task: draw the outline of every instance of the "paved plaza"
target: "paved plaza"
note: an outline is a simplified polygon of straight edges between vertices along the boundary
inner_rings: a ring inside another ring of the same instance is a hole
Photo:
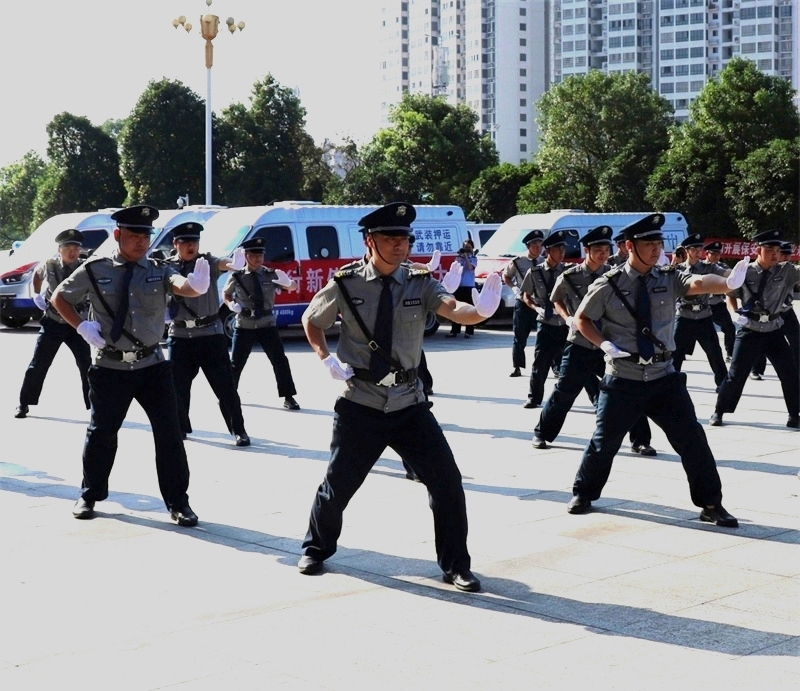
[[[705,428],[722,477],[725,507],[741,521],[737,530],[700,523],[679,459],[654,425],[655,458],[639,457],[623,446],[595,512],[576,516],[565,512],[581,453],[594,428],[593,409],[582,393],[552,449],[534,450],[529,442],[540,411],[523,409],[528,378],[510,378],[512,336],[509,328],[479,329],[473,339],[444,339],[445,328],[424,343],[434,382],[434,409],[462,470],[470,523],[469,546],[483,592],[464,594],[443,583],[435,559],[432,519],[424,486],[407,480],[398,457],[388,449],[348,508],[339,549],[320,576],[301,576],[296,567],[311,503],[327,464],[333,403],[343,384],[332,380],[297,330],[287,333],[286,344],[302,411],[283,411],[267,357],[254,350],[240,387],[251,448],[235,448],[202,374],[193,386],[192,434],[186,443],[191,471],[190,500],[201,521],[197,529],[178,528],[169,518],[158,494],[152,437],[143,411],[135,404],[121,432],[109,499],[98,504],[94,521],[76,521],[70,513],[81,482],[81,453],[88,415],[82,404],[78,375],[68,350],[60,351],[38,404],[24,421],[12,418],[22,378],[34,347],[36,327],[0,331],[3,371],[0,470],[0,594],[0,690],[75,688],[151,691],[421,689],[609,689],[655,691],[710,688],[726,691],[800,689],[800,434],[788,428],[778,380],[769,365],[764,381],[748,381],[739,410],[720,428]],[[700,347],[683,365],[699,419],[705,424],[714,407],[714,383]]]

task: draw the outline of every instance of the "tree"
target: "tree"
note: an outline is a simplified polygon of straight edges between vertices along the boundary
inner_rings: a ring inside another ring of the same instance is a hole
[[[647,178],[667,145],[672,112],[668,103],[652,90],[647,76],[633,73],[607,74],[592,69],[588,74],[572,76],[547,91],[538,102],[540,138],[540,148],[534,160],[542,173],[520,192],[519,207],[526,212],[556,208],[581,208],[587,211],[615,212],[648,209],[645,197]]]
[[[535,165],[531,163],[523,163],[517,166],[509,163],[502,163],[498,165],[484,169],[471,184],[469,194],[470,204],[467,215],[470,219],[479,222],[501,222],[518,213],[517,204],[520,189],[531,181],[534,176],[538,171]]]
[[[391,127],[380,130],[360,152],[361,162],[344,178],[343,195],[351,203],[386,203],[400,199],[412,203],[469,205],[469,186],[483,169],[498,164],[498,155],[489,137],[480,135],[476,130],[477,116],[466,104],[451,106],[443,98],[406,94],[400,103],[392,108],[389,118]]]
[[[177,196],[188,193],[191,199],[202,199],[205,187],[205,106],[203,100],[181,82],[164,79],[160,81],[151,81],[136,103],[119,136],[122,174],[127,192],[126,204],[147,203],[160,208],[174,208]]]
[[[121,205],[124,199],[125,191],[119,172],[119,157],[114,139],[90,122],[87,118],[66,113],[58,114],[47,126],[48,140],[47,151],[48,162],[38,188],[34,206],[34,223],[38,224],[55,214],[93,210]]]
[[[229,206],[267,204],[274,200],[303,199],[322,193],[322,188],[314,181],[321,171],[316,165],[323,155],[305,131],[305,110],[292,90],[281,86],[269,73],[263,80],[254,84],[248,108],[241,104],[235,104],[224,110],[220,119],[220,175],[221,197]],[[304,171],[305,165],[310,172],[308,179]]]
[[[30,151],[19,161],[0,169],[0,246],[8,248],[14,240],[21,240],[28,236],[34,228],[33,207],[39,185],[45,169],[45,164],[34,151]]]
[[[766,146],[756,150],[743,159],[732,163],[733,171],[726,181],[725,194],[739,229],[745,237],[751,237],[758,232],[771,228],[778,228],[786,232],[786,237],[797,244],[800,224],[800,209],[798,195],[800,188],[800,172],[797,165],[800,160],[800,138],[790,141],[776,138]]]
[[[673,129],[669,148],[650,177],[647,197],[656,208],[682,210],[690,222],[693,230],[705,234],[725,233],[733,235],[738,227],[737,218],[731,207],[731,195],[726,188],[736,162],[745,160],[751,153],[768,146],[773,139],[794,140],[800,133],[800,117],[793,103],[793,91],[787,79],[765,75],[750,61],[735,57],[721,72],[718,80],[709,82],[691,106],[689,121]],[[797,194],[796,188],[784,192]]]

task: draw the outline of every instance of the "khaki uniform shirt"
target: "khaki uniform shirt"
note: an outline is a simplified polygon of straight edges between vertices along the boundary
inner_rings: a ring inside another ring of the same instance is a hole
[[[40,290],[47,302],[47,307],[44,314],[49,319],[61,324],[67,323],[50,303],[51,296],[60,283],[80,266],[85,260],[79,259],[71,264],[65,266],[60,257],[48,259],[36,268],[36,273],[42,281],[44,290]],[[85,301],[75,306],[81,316],[85,318],[88,312],[88,302]]]
[[[545,259],[541,256],[536,259],[530,259],[527,255],[521,255],[509,261],[503,271],[503,275],[512,281],[513,285],[520,288],[528,271],[534,266],[541,263]],[[521,295],[516,299],[521,300]]]
[[[710,297],[709,293],[680,298],[677,303],[676,310],[677,317],[693,320],[698,320],[711,317]],[[694,265],[684,262],[676,265],[677,270],[692,275],[706,275],[710,274],[722,276],[726,273],[726,269],[717,264],[711,264],[698,261]]]
[[[278,286],[272,281],[278,277],[275,270],[262,265],[257,272],[252,272],[249,268],[232,272],[229,276],[223,289],[223,294],[231,298],[243,308],[243,312],[236,314],[235,328],[250,329],[257,329],[276,326],[276,316],[273,311],[276,293]],[[245,312],[255,310],[256,306],[253,294],[254,273],[261,285],[264,298],[264,308],[267,314],[258,318]]]
[[[724,302],[726,298],[724,294],[709,294],[707,297],[709,306],[712,306]],[[714,273],[718,275],[724,275],[728,271],[727,267],[719,263],[714,263],[703,261],[702,263],[716,268],[715,269]],[[717,272],[721,269],[721,273]]]
[[[762,315],[766,317],[780,313],[787,298],[792,292],[795,284],[800,282],[800,267],[789,262],[778,264],[771,269],[762,294],[761,304],[754,304],[753,297],[757,294],[764,269],[756,262],[752,262],[748,267],[744,285],[730,294],[742,301],[742,309],[747,312],[748,321],[744,328],[760,332],[770,332],[782,328],[784,318],[762,321],[753,314]]]
[[[452,298],[427,271],[413,271],[402,265],[392,273],[393,321],[392,357],[406,370],[416,368],[419,363],[427,313],[437,311],[445,301]],[[358,369],[369,369],[372,350],[336,282],[332,278],[323,289],[317,292],[303,315],[312,325],[326,330],[334,324],[337,315],[341,315],[341,328],[336,352],[339,360]],[[426,401],[419,378],[416,386],[403,385],[387,387],[353,377],[346,382],[345,398],[362,405],[387,412],[393,412]],[[371,262],[339,273],[367,329],[371,332],[375,324],[382,286],[380,275]]]
[[[533,302],[539,307],[545,308],[550,300],[550,295],[560,274],[568,267],[562,262],[551,268],[546,261],[533,267],[527,272],[521,286],[521,291],[531,296]],[[562,326],[566,324],[554,309],[552,317],[546,319],[541,315],[537,315],[537,320],[541,323],[556,326]]]
[[[188,298],[174,295],[171,300],[176,302],[178,307],[173,319],[180,322],[184,322],[219,314],[220,302],[218,287],[218,281],[221,273],[219,267],[220,259],[209,254],[199,255],[206,258],[209,263],[210,271],[210,284],[207,292],[197,297]],[[177,326],[174,321],[169,324],[169,336],[175,338],[195,338],[213,335],[224,334],[224,328],[220,318],[208,325],[189,327],[185,325]],[[165,261],[168,265],[172,266],[184,276],[194,271],[196,260],[186,263],[182,262],[177,254]]]
[[[115,250],[111,258],[91,257],[59,286],[59,291],[66,301],[73,305],[77,305],[88,296],[90,303],[90,318],[100,323],[102,336],[108,345],[123,351],[135,351],[143,347],[131,340],[123,333],[117,342],[110,342],[110,334],[114,319],[106,310],[98,296],[98,289],[114,315],[119,308],[121,297],[120,290],[126,271],[126,264]],[[143,257],[135,266],[129,289],[129,308],[123,328],[147,347],[158,345],[164,333],[165,324],[164,317],[168,299],[172,290],[172,279],[179,275],[174,268],[156,260]],[[110,358],[101,350],[94,350],[94,364],[111,369],[128,371],[142,369],[165,360],[161,347],[156,347],[152,354],[136,362],[128,363]],[[92,271],[98,288],[91,281],[88,271]]]
[[[639,287],[638,278],[641,274],[626,263],[607,272],[592,284],[579,307],[584,315],[595,322],[601,320],[600,329],[604,338],[621,350],[636,354],[638,349],[636,320],[608,283],[612,279],[635,312]],[[671,353],[675,348],[673,335],[676,301],[685,295],[692,280],[692,275],[677,271],[671,266],[651,268],[648,286],[650,294],[652,334],[666,345],[666,350]],[[671,360],[645,365],[626,359],[606,359],[606,374],[636,381],[651,381],[675,372]],[[655,345],[656,354],[663,351]]]
[[[593,272],[589,269],[585,262],[579,265],[568,267],[557,279],[551,297],[553,302],[563,302],[569,314],[573,317],[580,303],[587,293],[590,285],[602,275],[611,269],[610,265],[605,264]],[[570,332],[567,340],[583,347],[594,350],[599,349],[584,337],[579,331]]]

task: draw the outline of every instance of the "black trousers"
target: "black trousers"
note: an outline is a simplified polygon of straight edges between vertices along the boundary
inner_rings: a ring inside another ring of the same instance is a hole
[[[243,370],[249,358],[253,346],[257,343],[261,346],[269,359],[275,375],[279,396],[285,398],[297,394],[290,367],[276,326],[257,329],[249,329],[235,328],[232,343],[231,362],[234,381],[237,387]]]
[[[455,293],[453,295],[455,299],[469,304],[473,304],[472,295],[473,286],[463,286],[456,289]],[[455,322],[451,322],[451,334],[459,334],[461,330],[461,324]],[[465,325],[465,333],[470,335],[474,334],[475,326],[473,325]]]
[[[543,405],[539,423],[535,426],[534,434],[550,442],[556,439],[562,428],[567,415],[581,390],[585,389],[595,406],[599,395],[599,383],[604,375],[605,366],[604,355],[601,350],[594,350],[569,342],[565,346],[560,376],[550,396]],[[646,416],[641,415],[630,429],[630,441],[632,445],[649,445],[651,441],[651,430]]]
[[[537,330],[538,323],[537,318],[537,313],[526,305],[523,300],[519,299],[515,301],[513,313],[513,329],[512,362],[514,368],[526,369],[526,365],[525,348],[531,332]]]
[[[384,450],[389,447],[399,454],[427,488],[434,521],[435,543],[438,565],[446,572],[469,569],[471,562],[467,547],[467,514],[461,476],[450,448],[438,423],[431,412],[429,403],[417,404],[396,412],[386,413],[340,398],[336,401],[331,446],[331,455],[325,478],[317,491],[311,511],[308,532],[303,543],[303,553],[324,560],[335,553],[342,528],[344,510]]]
[[[423,390],[427,393],[433,390],[433,379],[427,364],[426,356],[423,349],[420,355],[420,359],[418,367],[418,375],[423,385]]]
[[[87,410],[90,406],[88,372],[91,362],[91,354],[89,344],[68,324],[62,324],[43,316],[32,359],[25,373],[20,393],[20,405],[37,405],[47,373],[61,345],[64,344],[71,350],[80,374],[84,400]]]
[[[88,501],[102,501],[108,497],[109,478],[114,462],[117,449],[118,434],[132,401],[137,401],[145,412],[152,428],[155,446],[155,458],[160,492],[167,508],[181,508],[188,503],[189,468],[177,416],[177,404],[170,362],[165,361],[155,365],[134,371],[121,371],[92,365],[89,370],[91,417],[87,431],[83,454],[83,470],[82,497]]]
[[[781,314],[784,322],[781,328],[791,348],[794,362],[796,367],[800,370],[800,325],[796,312],[792,309]],[[758,374],[763,375],[766,368],[766,356],[762,354],[756,360],[751,371]]]
[[[706,354],[710,366],[713,372],[715,384],[719,387],[727,375],[727,369],[712,318],[693,319],[678,317],[675,321],[675,326],[674,330],[675,350],[672,357],[675,370],[681,371],[683,362],[688,354],[692,354],[696,343],[700,345]]]
[[[712,314],[711,318],[715,324],[719,326],[723,334],[725,351],[727,357],[732,357],[736,329],[733,322],[725,301],[710,305]]]
[[[771,362],[780,381],[786,407],[789,415],[793,417],[800,415],[800,377],[797,366],[793,359],[792,351],[782,329],[764,333],[740,327],[737,331],[732,360],[727,377],[720,387],[715,408],[716,414],[721,414],[735,412],[749,374],[758,357],[763,354]]]
[[[559,365],[568,333],[568,325],[556,326],[541,323],[539,326],[530,377],[528,398],[538,405],[543,401],[545,382],[550,369]]]
[[[182,433],[189,434],[192,430],[189,414],[192,382],[201,369],[218,401],[220,410],[229,432],[236,435],[245,433],[241,404],[236,385],[234,381],[226,337],[222,333],[196,338],[178,338],[170,337],[167,342],[177,397],[179,421]]]
[[[664,430],[670,444],[679,455],[689,483],[692,502],[699,507],[717,505],[722,500],[721,482],[704,430],[697,420],[694,407],[686,387],[686,374],[675,373],[649,382],[640,382],[606,375],[601,382],[598,404],[596,429],[584,452],[583,459],[573,484],[573,494],[589,500],[595,500],[599,498],[609,476],[613,460],[633,422],[644,414]]]

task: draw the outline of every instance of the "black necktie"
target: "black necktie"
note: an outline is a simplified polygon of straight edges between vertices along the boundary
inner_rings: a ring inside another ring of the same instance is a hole
[[[173,295],[169,298],[168,311],[169,317],[174,320],[178,313],[180,305],[180,302],[177,296]],[[187,263],[181,262],[178,268],[179,272],[182,276],[186,277],[189,273]]]
[[[373,381],[378,382],[390,372],[391,366],[386,356],[391,356],[392,344],[393,304],[391,289],[392,278],[387,276],[380,279],[383,284],[379,302],[373,334],[373,339],[387,355],[383,356],[376,351],[371,354],[369,370]]]
[[[647,273],[638,278],[640,285],[637,300],[637,346],[639,355],[642,359],[647,360],[651,359],[654,354],[654,347],[653,342],[644,334],[650,334],[652,329],[650,297],[647,285]]]
[[[763,293],[769,278],[770,274],[770,270],[765,268],[762,272],[757,292],[754,298],[754,306],[759,307],[766,310],[763,303]]]
[[[547,272],[545,269],[542,274],[544,283],[547,290],[546,300],[546,304],[544,308],[544,319],[549,319],[553,317],[554,311],[554,307],[550,299],[550,295],[552,292],[553,285],[548,286],[547,277]]]
[[[253,286],[253,292],[254,310],[256,318],[259,318],[265,316],[264,299],[264,294],[261,282],[259,272],[252,272]]]
[[[120,338],[129,309],[129,290],[135,266],[135,262],[126,262],[126,271],[121,284],[121,294],[119,303],[110,332],[111,341],[115,342]]]

